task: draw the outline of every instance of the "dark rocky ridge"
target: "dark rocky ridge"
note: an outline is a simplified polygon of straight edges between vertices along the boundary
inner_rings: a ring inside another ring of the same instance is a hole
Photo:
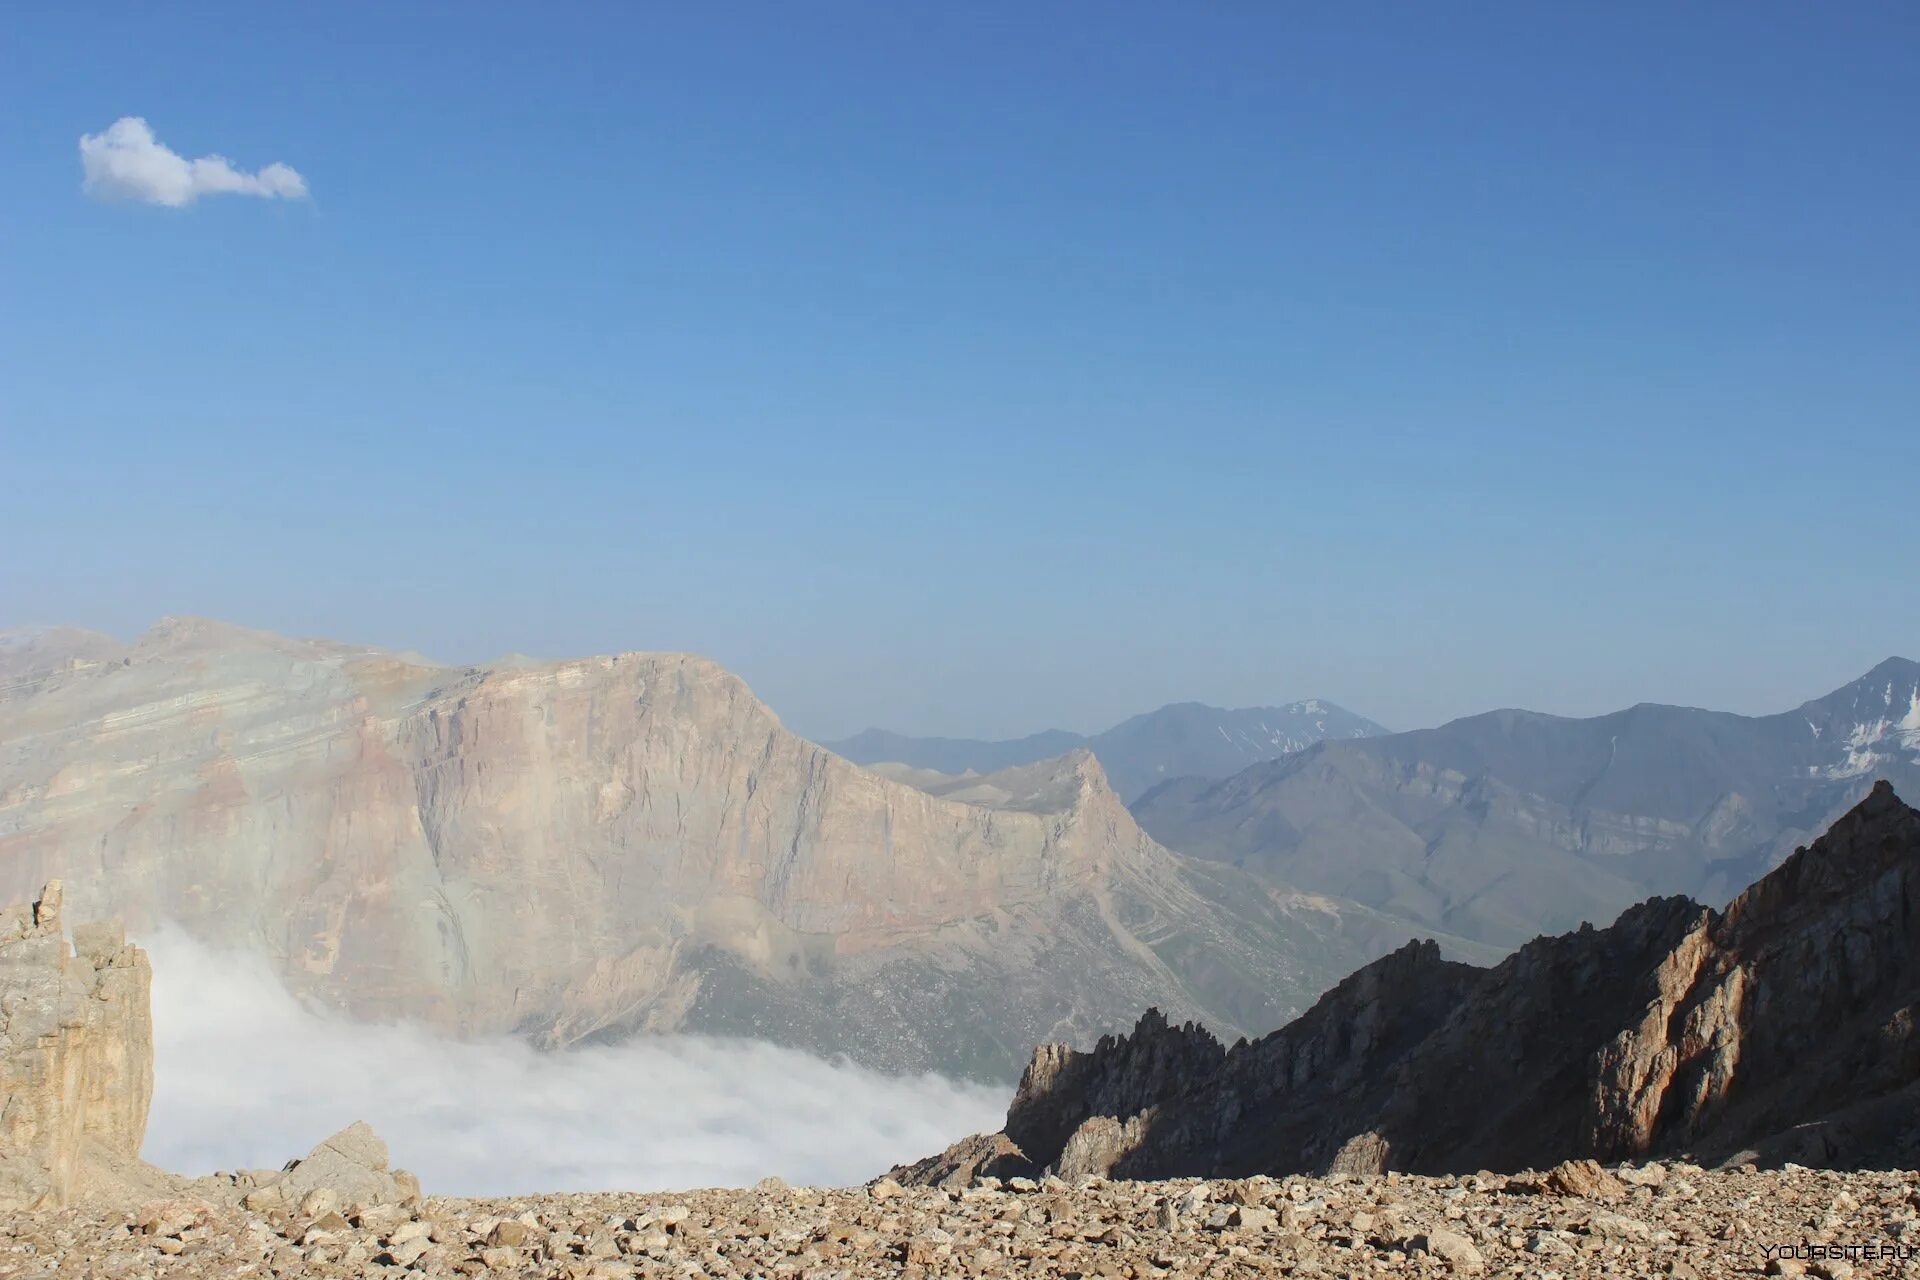
[[[1204,1027],[1171,1025],[1151,1010],[1129,1036],[1105,1038],[1091,1053],[1044,1045],[1034,1053],[998,1141],[971,1140],[902,1173],[918,1182],[1037,1171],[1144,1178],[1396,1170],[1423,1173],[1545,1168],[1568,1159],[1618,1160],[1656,1155],[1861,1167],[1911,1167],[1920,1152],[1920,1043],[1913,1032],[1920,982],[1914,931],[1920,915],[1920,817],[1882,781],[1860,804],[1720,912],[1681,898],[1652,899],[1628,910],[1613,926],[1536,939],[1490,970],[1447,961],[1430,942],[1416,942],[1354,973],[1294,1022],[1260,1040],[1224,1048]]]

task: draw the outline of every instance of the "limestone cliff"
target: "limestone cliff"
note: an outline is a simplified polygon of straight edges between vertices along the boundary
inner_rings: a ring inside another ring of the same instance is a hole
[[[1266,1026],[1299,1010],[1336,975],[1411,936],[1402,925],[1351,905],[1255,884],[1230,867],[1186,862],[1144,836],[1088,754],[1026,768],[1017,805],[958,803],[880,777],[788,732],[739,679],[703,657],[645,653],[479,669],[176,618],[127,647],[79,632],[0,647],[0,893],[59,874],[87,910],[121,912],[134,927],[172,918],[206,941],[265,953],[296,990],[365,1016],[422,1018],[461,1032],[515,1030],[554,1044],[676,1027],[762,1037],[893,1068],[928,1068],[1009,1078],[1036,1039],[1088,1042],[1150,1003],[1227,1028]]]
[[[1920,817],[1881,782],[1853,811],[1718,913],[1682,898],[1650,899],[1612,925],[1534,941],[1491,970],[1446,961],[1430,943],[1415,943],[1356,972],[1295,1022],[1258,1041],[1224,1049],[1206,1030],[1149,1013],[1130,1036],[1107,1038],[1091,1054],[1045,1045],[1034,1054],[998,1143],[973,1141],[907,1172],[917,1180],[941,1182],[967,1161],[1002,1174],[1039,1168],[1140,1177],[1383,1170],[1443,1172],[1547,1167],[1571,1158],[1623,1159],[1670,1153],[1906,1168],[1920,1155],[1920,1043],[1913,1031],[1920,986]]]
[[[67,1204],[104,1186],[144,1177],[138,1158],[152,1092],[152,1030],[148,1000],[152,974],[143,951],[127,944],[118,923],[79,926],[71,946],[61,926],[62,888],[58,881],[48,884],[32,907],[18,905],[0,912],[0,1207],[29,1209]]]

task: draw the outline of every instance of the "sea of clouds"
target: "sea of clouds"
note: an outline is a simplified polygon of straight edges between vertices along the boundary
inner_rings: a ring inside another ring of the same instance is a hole
[[[896,1077],[762,1043],[683,1035],[638,1038],[621,1045],[542,1053],[512,1038],[456,1041],[415,1026],[357,1024],[296,1001],[259,959],[211,950],[169,927],[140,938],[153,961],[156,1087],[143,1157],[162,1168],[189,1174],[278,1166],[354,1120],[366,1120],[388,1141],[394,1164],[416,1172],[429,1194],[502,1195],[581,1190],[654,1190],[746,1185],[773,1174],[797,1184],[840,1185],[858,1182],[973,1133],[998,1129],[1011,1091],[929,1075]]]

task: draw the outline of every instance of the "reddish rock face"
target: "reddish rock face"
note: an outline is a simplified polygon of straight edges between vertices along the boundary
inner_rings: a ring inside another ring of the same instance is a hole
[[[1430,944],[1414,944],[1353,974],[1297,1021],[1256,1042],[1223,1050],[1208,1032],[1148,1013],[1132,1036],[1108,1039],[1090,1054],[1047,1045],[1038,1050],[1009,1113],[1006,1135],[1027,1165],[1136,1177],[1543,1168],[1579,1158],[1613,1160],[1679,1152],[1811,1164],[1910,1167],[1920,1154],[1920,1043],[1912,1031],[1920,987],[1920,816],[1881,782],[1853,811],[1718,913],[1683,899],[1654,899],[1629,910],[1612,927],[1535,940],[1491,970],[1446,962]],[[938,1162],[915,1174],[939,1179]]]
[[[1151,1002],[1225,1026],[1265,1026],[1300,1009],[1335,976],[1409,936],[1371,913],[1252,886],[1230,869],[1188,864],[1145,837],[1086,752],[1019,770],[1000,805],[951,801],[875,775],[789,732],[736,676],[691,654],[635,654],[480,669],[176,619],[126,649],[67,638],[58,663],[42,647],[0,675],[7,701],[0,732],[0,894],[60,874],[84,910],[121,912],[135,929],[172,919],[203,940],[267,956],[296,991],[367,1017],[423,1019],[460,1032],[518,1031],[548,1043],[679,1028],[770,1038],[879,1065],[1012,1079],[1025,1046],[1048,1036],[1091,1040]]]

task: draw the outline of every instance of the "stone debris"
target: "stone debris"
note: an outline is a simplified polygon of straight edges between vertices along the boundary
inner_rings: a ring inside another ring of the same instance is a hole
[[[1708,1171],[1678,1163],[1602,1169],[1624,1192],[1592,1200],[1540,1174],[1421,1177],[1402,1174],[1164,1182],[980,1178],[966,1187],[905,1187],[884,1179],[867,1188],[764,1187],[654,1194],[571,1194],[502,1199],[418,1199],[391,1205],[358,1204],[320,1187],[259,1212],[217,1195],[170,1197],[130,1209],[74,1208],[0,1214],[0,1278],[101,1277],[125,1280],[303,1277],[523,1277],[541,1280],[825,1280],[1047,1277],[1128,1280],[1150,1277],[1508,1277],[1516,1280],[1801,1275],[1828,1278],[1920,1274],[1920,1174],[1843,1173],[1805,1169]]]

